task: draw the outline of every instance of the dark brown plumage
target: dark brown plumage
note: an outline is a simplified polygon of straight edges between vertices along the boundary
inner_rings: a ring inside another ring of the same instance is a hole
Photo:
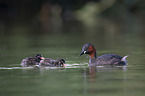
[[[40,54],[36,54],[36,56],[32,57],[27,57],[24,59],[22,61],[20,65],[23,66],[27,66],[38,65],[43,58],[44,60],[44,57]]]
[[[121,56],[114,54],[106,54],[99,56],[97,56],[95,47],[91,44],[85,44],[82,49],[82,51],[80,55],[87,54],[88,54],[90,58],[89,61],[89,65],[98,65],[107,64],[122,65],[126,65],[127,64],[126,57],[129,57],[127,56],[121,57]]]
[[[40,61],[40,65],[43,66],[58,66],[62,67],[63,66],[64,68],[65,64],[65,60],[63,59],[53,60],[49,58],[45,58],[45,59]]]

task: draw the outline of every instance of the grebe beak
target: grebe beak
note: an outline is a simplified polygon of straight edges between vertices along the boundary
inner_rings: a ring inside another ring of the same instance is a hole
[[[86,51],[82,51],[80,54],[80,56],[86,53]]]
[[[66,65],[64,62],[63,65],[64,69]]]
[[[44,60],[46,58],[42,57],[41,56],[41,60]]]

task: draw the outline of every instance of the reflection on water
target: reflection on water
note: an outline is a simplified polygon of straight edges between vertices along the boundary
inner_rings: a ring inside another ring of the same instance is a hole
[[[145,93],[144,91],[145,87],[144,83],[145,77],[144,78],[145,73],[144,54],[144,38],[139,35],[129,34],[131,35],[123,34],[116,34],[113,38],[108,40],[104,37],[103,33],[98,33],[98,35],[94,35],[91,39],[89,35],[76,34],[60,35],[52,35],[48,34],[42,35],[34,35],[36,36],[30,35],[2,35],[0,39],[1,46],[0,47],[0,76],[1,74],[0,81],[0,92],[2,96],[6,96],[9,95],[14,96],[18,95],[20,96],[24,96],[28,95],[33,96],[47,95],[56,96],[60,95],[65,96],[91,95],[96,96],[96,95],[123,96],[123,95],[130,96],[134,96],[138,95],[143,96]],[[90,69],[88,65],[89,59],[87,56],[79,56],[81,48],[85,43],[93,43],[96,47],[98,56],[104,54],[110,53],[117,54],[122,56],[129,55],[128,59],[128,65],[125,67],[103,66],[99,66],[91,68]],[[52,67],[46,67],[42,68],[38,66],[34,67],[20,67],[20,64],[23,58],[33,56],[38,53],[42,54],[45,57],[54,59],[63,58],[66,60],[66,68]]]
[[[116,67],[112,66],[105,66],[101,67],[89,67],[88,70],[85,70],[83,75],[84,79],[84,91],[82,91],[86,94],[97,94],[104,95],[102,94],[109,95],[113,95],[118,94],[123,95],[121,94],[126,94],[127,90],[128,90],[125,85],[127,79],[125,71],[126,71],[126,66],[120,66]],[[123,86],[121,85],[120,84],[120,83],[124,85]],[[120,72],[121,74],[121,75],[119,74]],[[116,83],[117,82],[119,83]]]
[[[88,58],[84,57],[80,57],[78,56],[81,50],[81,45],[79,49],[77,49],[77,46],[72,48],[68,46],[65,50],[70,50],[66,52],[64,51],[60,51],[58,52],[64,55],[61,55],[57,53],[56,53],[52,55],[48,55],[52,53],[48,51],[50,50],[54,52],[55,51],[59,49],[63,49],[61,45],[57,45],[59,46],[59,48],[55,47],[56,49],[54,51],[54,48],[49,46],[50,47],[45,47],[43,46],[44,49],[39,51],[37,48],[31,53],[28,54],[30,54],[34,53],[38,51],[49,57],[49,56],[53,58],[55,57],[64,56],[67,60],[66,68],[52,67],[41,67],[37,66],[33,67],[20,67],[19,63],[20,63],[22,59],[18,61],[14,59],[18,57],[20,58],[24,58],[28,53],[20,55],[17,54],[19,53],[14,54],[16,52],[15,49],[10,49],[14,51],[14,52],[10,51],[8,52],[13,53],[13,55],[11,55],[7,53],[2,53],[8,55],[4,55],[0,57],[3,58],[7,58],[3,60],[1,60],[1,64],[6,64],[4,60],[10,57],[9,62],[7,62],[6,68],[1,65],[0,70],[1,77],[0,78],[1,85],[0,92],[3,96],[11,94],[13,96],[17,95],[21,96],[26,95],[37,96],[49,94],[52,96],[60,95],[61,96],[68,95],[72,94],[73,96],[76,95],[106,95],[115,96],[119,94],[119,96],[126,95],[130,95],[134,96],[138,95],[138,94],[142,96],[144,93],[145,86],[143,84],[145,79],[143,75],[145,75],[144,68],[143,58],[139,58],[135,57],[141,55],[142,56],[141,50],[137,52],[132,53],[128,59],[128,66],[106,66],[88,67]],[[106,52],[100,51],[99,50],[99,54],[106,53]],[[16,64],[10,64],[12,63],[11,59],[12,60],[17,63]],[[134,62],[133,58],[136,58],[137,62]],[[18,51],[20,54],[24,52]],[[118,48],[119,52],[118,53],[122,54]],[[110,50],[110,52],[115,52],[112,50]],[[69,54],[73,54],[71,56],[67,55]],[[29,47],[24,47],[27,48],[30,50]],[[49,50],[45,50],[47,49],[45,48],[49,48]],[[50,46],[54,46],[53,44]],[[47,51],[47,55],[45,53]],[[135,56],[133,54],[137,55]]]
[[[40,14],[42,14],[39,18],[42,24],[40,25],[37,17],[33,19],[33,24],[29,22],[25,22],[25,24],[18,24],[21,22],[11,22],[9,21],[5,22],[3,21],[0,25],[0,91],[1,96],[39,96],[43,95],[58,96],[91,96],[107,96],[144,96],[145,92],[145,87],[144,83],[145,79],[145,58],[144,60],[145,54],[144,50],[145,45],[144,30],[144,15],[142,16],[143,13],[137,14],[132,14],[125,10],[125,15],[119,15],[123,12],[116,10],[118,14],[113,13],[113,12],[107,15],[103,13],[99,15],[88,14],[88,11],[79,10],[81,11],[75,19],[83,19],[81,20],[77,20],[63,21],[60,15],[62,11],[61,7],[58,5],[51,6],[53,11],[53,18],[49,18],[49,13],[46,9],[51,5],[44,4]],[[78,56],[81,51],[81,47],[86,43],[92,43],[96,48],[98,56],[109,53],[121,55],[122,56],[129,55],[128,59],[128,65],[123,67],[117,66],[104,66],[90,67],[88,66],[89,58],[86,56]],[[66,68],[52,67],[41,67],[37,66],[33,67],[21,67],[20,64],[24,58],[33,56],[38,53],[43,55],[44,57],[53,59],[64,58],[66,61]],[[89,6],[84,10],[87,10],[91,8],[90,4]],[[92,17],[86,19],[85,15]],[[116,11],[111,9],[110,9],[107,11]],[[96,3],[95,6],[91,6],[96,8]]]
[[[26,95],[37,96],[45,94],[48,94],[52,96],[61,95],[63,95],[61,96],[73,94],[72,96],[77,95],[105,95],[114,96],[119,94],[122,95],[128,94],[134,96],[136,95],[132,95],[136,93],[136,92],[140,92],[140,94],[144,94],[144,90],[140,91],[139,89],[143,87],[138,86],[138,88],[134,90],[133,88],[137,86],[131,83],[138,82],[139,85],[140,83],[145,81],[143,81],[139,79],[135,79],[134,76],[130,76],[134,70],[130,70],[130,71],[126,70],[126,72],[123,67],[120,66],[116,67],[107,66],[89,67],[84,66],[82,69],[82,67],[78,68],[73,67],[71,68],[59,68],[54,67],[44,68],[36,66],[37,67],[22,67],[13,67],[12,66],[13,70],[3,69],[3,71],[1,67],[0,72],[0,73],[3,78],[0,78],[1,84],[1,88],[0,94],[5,95],[11,94],[12,96],[19,95],[21,96]],[[137,77],[140,74],[136,74]]]
[[[0,76],[1,74],[0,81],[0,92],[2,96],[8,96],[6,95],[17,96],[15,95],[24,96],[29,95],[33,96],[48,95],[55,96],[59,95],[66,96],[90,95],[97,96],[95,95],[124,96],[122,95],[130,96],[134,96],[138,95],[142,96],[145,94],[144,90],[145,88],[144,84],[145,76],[144,78],[145,69],[144,71],[145,66],[144,61],[144,38],[137,35],[131,34],[131,36],[126,34],[119,34],[111,40],[105,40],[102,33],[101,33],[91,38],[89,36],[80,34],[64,35],[48,35],[50,34],[42,35],[35,35],[37,36],[29,35],[5,35],[1,36],[0,41],[1,44],[0,49]],[[104,54],[110,53],[117,54],[122,56],[129,55],[128,59],[128,65],[125,67],[116,66],[118,67],[110,66],[99,66],[91,68],[90,69],[88,65],[89,59],[87,56],[79,56],[81,49],[82,45],[86,43],[92,42],[96,47],[98,56]],[[45,57],[54,59],[63,58],[66,60],[66,68],[52,67],[46,67],[42,68],[38,66],[34,67],[20,67],[20,64],[23,58],[33,56],[38,53],[42,54]]]

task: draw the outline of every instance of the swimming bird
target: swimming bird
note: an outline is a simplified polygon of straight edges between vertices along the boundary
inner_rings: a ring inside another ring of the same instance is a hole
[[[44,59],[44,58],[41,54],[37,54],[33,57],[27,57],[24,59],[22,61],[20,65],[22,66],[26,66],[37,65],[41,62],[40,61]]]
[[[49,58],[44,58],[46,59],[41,60],[39,64],[41,66],[52,66],[50,67],[55,66],[56,66],[63,67],[61,66],[65,67],[65,60],[63,59],[54,60]]]
[[[127,56],[121,57],[120,55],[112,54],[106,54],[99,56],[97,56],[95,47],[93,46],[95,45],[89,44],[84,44],[84,46],[82,48],[82,53],[81,51],[80,56],[84,54],[88,54],[90,59],[89,60],[89,64],[90,66],[99,65],[107,64],[120,65],[127,65],[126,57],[129,57]]]

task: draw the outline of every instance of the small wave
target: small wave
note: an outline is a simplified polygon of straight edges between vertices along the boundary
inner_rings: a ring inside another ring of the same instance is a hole
[[[83,64],[85,63],[77,64],[79,63],[74,63],[72,64],[65,64],[65,67],[58,67],[44,66],[39,66],[39,65],[24,67],[0,67],[0,71],[2,69],[12,70],[13,69],[31,69],[35,68],[46,69],[56,69],[60,68],[58,69],[63,68],[85,68],[89,67],[88,64],[88,63]],[[95,66],[98,68],[113,68],[111,67],[106,66],[108,67],[105,66]],[[116,68],[119,67],[117,68],[121,67],[125,70],[127,70],[126,65],[125,67],[121,66],[116,66]]]
[[[51,69],[65,68],[80,68],[88,66],[88,64],[81,64],[75,63],[73,64],[65,64],[65,67],[56,67],[44,66],[46,67],[37,65],[34,66],[24,67],[0,67],[0,69],[5,69],[9,70],[14,69],[29,69],[38,68]]]
[[[33,67],[0,67],[0,69],[31,69],[35,67]]]

